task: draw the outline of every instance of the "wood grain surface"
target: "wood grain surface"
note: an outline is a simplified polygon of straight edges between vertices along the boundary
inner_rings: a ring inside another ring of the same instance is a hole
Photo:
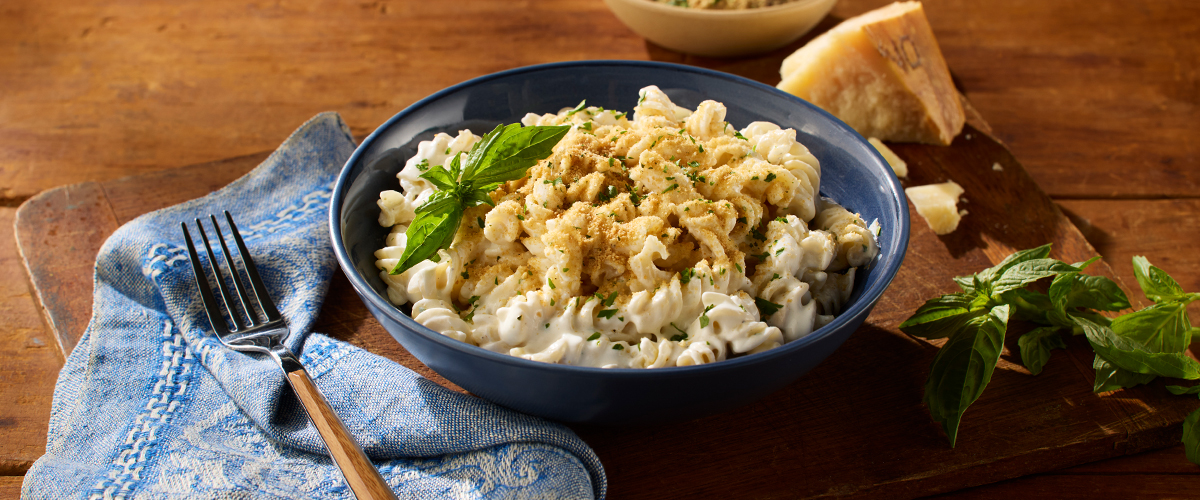
[[[25,278],[25,272],[12,231],[0,231],[0,319],[0,378],[0,443],[4,443],[0,453],[0,476],[21,476],[36,459],[45,452],[46,431],[53,388],[63,358],[53,336],[43,323]],[[11,227],[17,209],[0,207],[0,227]]]
[[[114,220],[128,220],[147,197],[168,196],[160,190],[113,189],[122,177],[161,173],[164,185],[220,184],[219,168],[185,174],[178,167],[261,153],[275,147],[298,124],[320,111],[339,110],[357,135],[365,134],[403,107],[443,87],[493,71],[542,62],[596,58],[664,60],[711,67],[775,84],[779,60],[802,43],[759,57],[723,60],[689,57],[645,43],[618,22],[598,0],[490,2],[236,2],[222,0],[184,5],[163,0],[81,2],[14,0],[0,5],[0,207],[0,221],[14,221],[15,207],[45,189],[83,182],[106,188]],[[1133,283],[1129,257],[1144,254],[1191,290],[1200,290],[1200,254],[1191,250],[1200,240],[1189,228],[1200,227],[1197,134],[1200,117],[1200,3],[1189,0],[1138,1],[928,0],[925,9],[958,84],[990,124],[992,130],[1127,284]],[[43,323],[11,234],[0,238],[0,317],[0,441],[0,498],[15,497],[23,472],[43,450],[53,381],[61,362],[51,324]],[[1200,498],[1200,475],[1177,447],[956,491],[961,498],[1041,497]],[[368,315],[354,313],[355,303],[330,298],[319,328],[344,338],[361,331],[360,345],[391,357],[401,356]],[[818,29],[888,2],[884,0],[842,0]],[[1024,396],[993,388],[968,412],[965,425],[971,425],[972,412]],[[1116,393],[1116,412],[1137,416],[1146,395]],[[965,430],[963,436],[1021,434],[1001,421]],[[735,463],[784,475],[797,473],[776,462],[746,459]],[[56,276],[90,282],[90,260]],[[601,453],[610,469],[619,468],[625,452],[618,446]],[[1005,477],[1029,467],[1016,458],[1000,465]],[[1148,415],[1130,429],[1153,427],[1169,416]],[[1051,363],[1086,372],[1077,359],[1054,358]],[[922,376],[928,360],[915,359],[907,378]],[[926,419],[911,430],[916,435],[937,435]],[[663,455],[683,467],[704,457]],[[1089,459],[1083,454],[1057,464],[1056,469]],[[91,303],[87,294],[59,304]],[[978,475],[961,480],[964,485],[989,480]],[[1159,446],[1141,442],[1119,452]],[[79,312],[73,328],[86,322],[87,312]],[[951,461],[968,467],[970,456]],[[877,464],[899,459],[882,454]],[[1031,379],[1045,383],[1049,371]],[[868,328],[854,339],[878,333]]]

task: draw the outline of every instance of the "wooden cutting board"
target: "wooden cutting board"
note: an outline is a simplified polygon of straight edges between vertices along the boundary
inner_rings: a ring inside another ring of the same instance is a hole
[[[1092,351],[1082,338],[1070,339],[1067,351],[1055,351],[1044,372],[1032,377],[1020,364],[1015,340],[1022,330],[1010,327],[1006,351],[986,392],[965,414],[955,450],[921,404],[924,381],[938,344],[903,335],[896,327],[929,297],[957,290],[950,278],[990,267],[1013,251],[1053,242],[1053,256],[1069,262],[1085,260],[1097,253],[1003,145],[989,135],[989,128],[968,103],[969,124],[950,147],[898,144],[893,149],[910,164],[906,186],[953,180],[964,186],[968,214],[954,233],[938,237],[909,206],[913,222],[907,257],[900,273],[865,324],[828,360],[795,383],[749,406],[703,419],[674,422],[624,422],[612,427],[572,426],[597,452],[608,472],[610,498],[803,498],[833,496],[908,498],[929,495],[1177,444],[1183,419],[1196,405],[1195,399],[1170,396],[1160,382],[1103,396],[1093,395]],[[66,186],[41,193],[20,207],[15,223],[19,246],[39,301],[64,353],[71,351],[84,330],[91,313],[92,267],[99,246],[118,226],[143,213],[205,195],[249,171],[268,155],[264,153],[104,182]],[[334,280],[315,329],[399,362],[440,383],[460,391],[409,355],[367,312],[341,273]],[[1118,279],[1103,260],[1090,271]],[[1136,303],[1142,296],[1122,284]]]

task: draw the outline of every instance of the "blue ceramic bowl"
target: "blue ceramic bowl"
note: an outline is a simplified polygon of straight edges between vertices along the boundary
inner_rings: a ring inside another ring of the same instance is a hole
[[[841,121],[808,103],[769,86],[729,74],[674,64],[627,61],[580,61],[519,68],[473,79],[433,94],[395,115],[367,138],[350,157],[338,179],[331,203],[330,228],[338,262],[369,310],[408,351],[442,376],[480,397],[526,413],[569,422],[612,423],[643,421],[685,420],[728,410],[765,396],[795,381],[830,355],[860,326],[898,271],[906,250],[910,223],[902,188],[891,169],[867,141]],[[706,365],[655,369],[606,369],[548,364],[499,354],[446,337],[414,321],[386,299],[386,287],[378,276],[373,253],[383,246],[388,229],[378,225],[376,200],[382,190],[399,189],[396,175],[421,141],[439,133],[469,129],[481,135],[500,123],[518,122],[527,112],[552,113],[586,99],[589,105],[632,112],[641,87],[657,84],[676,104],[693,109],[704,99],[725,103],[728,122],[739,128],[758,119],[797,129],[799,139],[820,160],[822,173],[821,193],[881,224],[880,255],[858,278],[847,309],[830,324],[803,338],[769,351]]]

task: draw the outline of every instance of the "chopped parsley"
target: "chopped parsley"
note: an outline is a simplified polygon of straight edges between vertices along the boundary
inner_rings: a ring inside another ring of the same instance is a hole
[[[627,186],[631,189],[629,192],[631,201],[635,207],[639,206],[644,196],[639,194],[639,188],[636,186]]]
[[[606,202],[616,197],[619,193],[614,186],[608,185],[601,189],[597,196],[601,201]]]
[[[468,322],[473,322],[473,316],[475,312],[475,305],[478,300],[481,296],[472,296],[468,301],[468,305],[471,309],[470,313],[463,319]]]
[[[576,107],[566,113],[565,117],[569,117],[581,111],[584,111],[586,107],[586,100],[582,100]]]
[[[707,327],[710,323],[710,319],[706,314],[716,306],[714,305],[708,305],[705,309],[702,314],[699,318],[700,324],[702,328]]]

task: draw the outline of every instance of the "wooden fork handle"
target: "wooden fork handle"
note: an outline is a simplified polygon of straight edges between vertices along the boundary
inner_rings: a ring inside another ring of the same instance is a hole
[[[388,499],[395,500],[395,495],[357,443],[353,436],[345,427],[316,386],[314,382],[303,368],[285,371],[288,380],[326,445],[327,449],[339,468],[356,497],[360,500]]]

